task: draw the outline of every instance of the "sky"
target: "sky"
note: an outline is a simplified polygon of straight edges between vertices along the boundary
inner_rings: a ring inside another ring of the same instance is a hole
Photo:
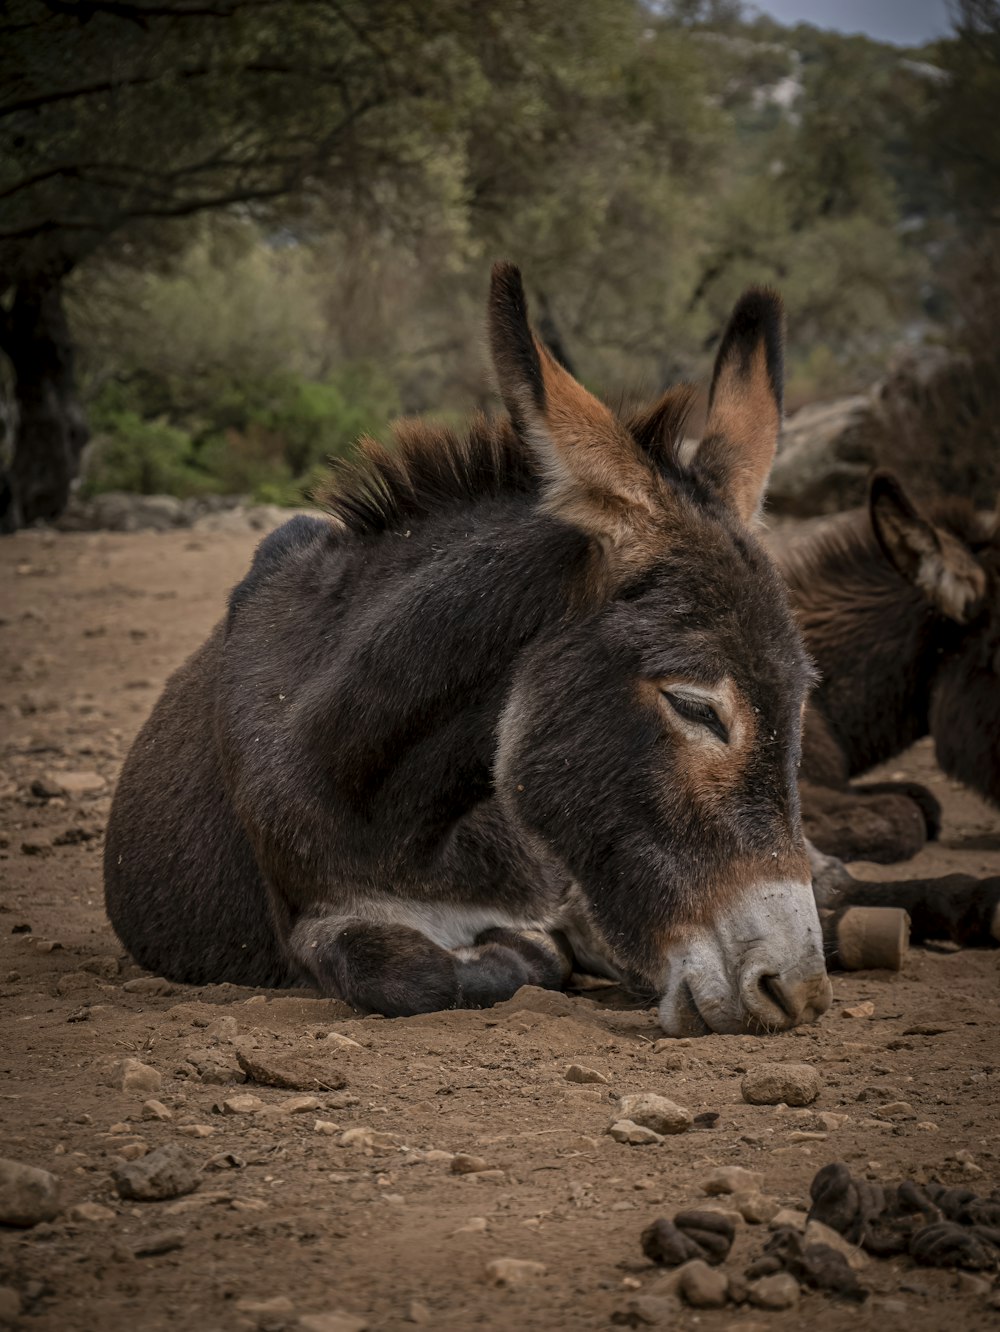
[[[751,0],[756,8],[786,24],[806,22],[821,28],[831,28],[844,33],[861,32],[880,40],[906,46],[917,45],[945,34],[950,30],[947,0]]]

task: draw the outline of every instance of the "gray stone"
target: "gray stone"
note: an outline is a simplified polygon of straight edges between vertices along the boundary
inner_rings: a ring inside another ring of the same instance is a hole
[[[763,1187],[764,1179],[763,1173],[736,1166],[729,1166],[713,1170],[700,1184],[702,1191],[710,1196],[758,1191]]]
[[[198,1167],[182,1148],[173,1144],[158,1148],[137,1160],[117,1166],[112,1170],[112,1180],[119,1195],[123,1198],[141,1201],[159,1200],[177,1197],[195,1191],[200,1181]]]
[[[690,1110],[663,1096],[649,1092],[620,1096],[618,1104],[619,1109],[618,1118],[631,1121],[662,1135],[678,1134],[687,1131],[693,1123],[693,1116]]]
[[[654,1145],[665,1140],[663,1136],[653,1130],[637,1124],[628,1119],[616,1121],[609,1126],[607,1132],[615,1141],[631,1145]]]
[[[536,1261],[510,1258],[499,1258],[488,1263],[485,1270],[484,1279],[489,1285],[513,1287],[534,1283],[548,1272],[545,1264]]]
[[[713,1268],[699,1258],[683,1265],[678,1285],[681,1294],[687,1303],[697,1308],[721,1308],[726,1305],[728,1296],[728,1281],[724,1272]]]
[[[0,1224],[21,1227],[30,1227],[53,1220],[61,1211],[59,1179],[50,1172],[9,1159],[0,1159]]]
[[[790,1274],[781,1272],[760,1279],[752,1284],[749,1289],[749,1302],[756,1307],[771,1310],[783,1310],[797,1306],[800,1296],[800,1289],[798,1284]]]
[[[123,1090],[129,1092],[150,1093],[159,1091],[162,1085],[162,1076],[156,1069],[133,1058],[127,1058],[122,1062],[120,1086]]]
[[[756,1066],[745,1074],[740,1085],[744,1100],[752,1104],[775,1104],[784,1103],[791,1106],[806,1106],[815,1101],[819,1095],[822,1085],[819,1073],[812,1066],[798,1063],[770,1063]]]
[[[567,1081],[580,1084],[607,1084],[608,1079],[596,1070],[577,1064],[571,1064],[566,1068],[564,1076]]]

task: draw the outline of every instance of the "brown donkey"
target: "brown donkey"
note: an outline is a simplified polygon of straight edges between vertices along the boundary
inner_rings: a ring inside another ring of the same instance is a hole
[[[941,768],[994,804],[1000,804],[1000,512],[983,514],[961,499],[938,500],[921,512],[895,476],[883,471],[872,476],[868,509],[842,515],[813,535],[774,550],[809,650],[821,674],[806,712],[800,786],[804,830],[815,847],[833,857],[890,862],[912,857],[939,830],[940,806],[931,792],[915,782],[889,782],[849,785],[851,779],[898,754],[923,735],[932,734]],[[844,903],[903,906],[913,915],[915,939],[949,937],[968,945],[1000,942],[1000,876],[982,881],[963,875],[901,883],[863,884],[828,866],[817,874],[819,900],[830,900],[822,883],[839,883],[837,894]]]
[[[475,419],[464,439],[432,425],[403,424],[391,452],[368,440],[325,497],[332,519],[296,518],[265,540],[211,639],[173,676],[125,763],[109,822],[105,864],[107,910],[119,935],[139,963],[180,981],[315,986],[360,1008],[392,1015],[496,1003],[527,982],[558,988],[573,965],[618,978],[657,999],[666,1032],[769,1031],[816,1019],[831,1002],[796,790],[802,709],[811,674],[780,577],[750,531],[772,459],[781,415],[781,307],[773,293],[750,290],[737,305],[717,355],[706,434],[692,458],[678,448],[688,393],[671,392],[642,414],[621,420],[571,378],[531,334],[518,270],[495,267],[488,313],[493,357],[509,419]]]
[[[959,499],[940,500],[921,513],[892,474],[878,471],[872,478],[868,510],[843,515],[816,534],[777,553],[806,643],[820,674],[806,713],[800,786],[804,830],[820,850],[843,859],[868,859],[888,863],[913,856],[939,830],[940,810],[933,793],[914,782],[884,782],[850,787],[849,781],[901,752],[921,736],[932,734],[940,767],[994,804],[1000,804],[1000,513],[981,513]]]

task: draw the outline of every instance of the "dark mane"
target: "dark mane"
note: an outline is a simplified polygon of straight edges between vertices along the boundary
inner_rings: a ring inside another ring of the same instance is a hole
[[[452,506],[515,494],[538,494],[541,478],[531,447],[522,439],[508,417],[476,413],[464,434],[442,424],[416,419],[404,419],[393,425],[391,448],[370,437],[361,438],[351,459],[331,461],[329,474],[312,495],[315,502],[351,533],[372,535],[394,530]],[[672,390],[646,411],[622,415],[622,420],[655,465],[676,468],[676,454],[692,395],[686,390]]]

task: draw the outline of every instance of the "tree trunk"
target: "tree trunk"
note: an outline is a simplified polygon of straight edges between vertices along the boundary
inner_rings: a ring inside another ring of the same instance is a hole
[[[72,342],[64,307],[62,282],[58,279],[18,283],[12,307],[5,318],[1,346],[13,368],[17,420],[12,458],[0,476],[0,531],[9,532],[34,521],[53,519],[64,511],[89,432],[77,397]]]

